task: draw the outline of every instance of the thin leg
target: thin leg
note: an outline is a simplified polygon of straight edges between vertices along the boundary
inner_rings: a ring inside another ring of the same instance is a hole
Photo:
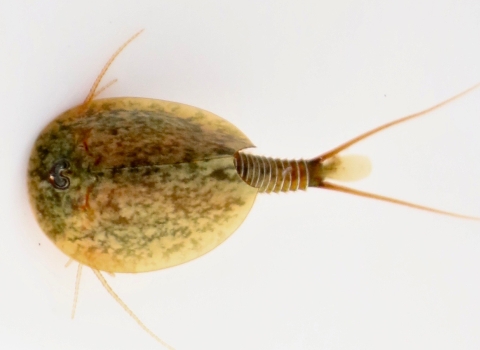
[[[107,282],[99,270],[93,269],[92,270],[100,281],[104,287],[108,292],[120,305],[129,315],[132,318],[136,321],[138,325],[158,342],[168,349],[173,350],[175,349],[169,345],[152,332],[150,329],[145,326],[142,322],[120,298],[112,289]]]
[[[74,298],[72,308],[71,318],[74,319],[78,299],[80,283],[82,270],[83,265],[79,263],[77,270],[75,287],[74,294]]]
[[[123,45],[119,47],[116,51],[110,58],[104,66],[100,73],[97,77],[83,103],[83,108],[84,110],[93,99],[96,93],[96,91],[100,82],[110,66],[116,58],[123,50],[123,49],[143,32],[143,28],[126,41]]]

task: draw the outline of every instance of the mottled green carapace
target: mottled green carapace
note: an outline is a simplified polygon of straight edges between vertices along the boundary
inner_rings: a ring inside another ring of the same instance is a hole
[[[93,101],[85,108],[81,106],[69,110],[57,117],[40,134],[33,147],[28,168],[29,177],[28,184],[31,202],[41,228],[64,253],[81,263],[95,269],[112,272],[137,272],[157,270],[189,261],[210,251],[226,239],[242,222],[250,210],[258,190],[244,182],[237,173],[234,163],[234,153],[252,145],[248,138],[229,122],[207,111],[178,103],[142,98],[113,98]],[[69,181],[67,188],[62,188],[62,181]]]
[[[238,228],[249,212],[258,193],[274,193],[301,190],[311,187],[337,191],[457,217],[476,220],[480,218],[443,211],[376,194],[364,192],[329,181],[356,181],[369,175],[371,167],[367,157],[356,155],[339,155],[351,146],[390,127],[421,116],[458,98],[480,85],[475,86],[426,110],[395,120],[366,132],[314,158],[294,160],[275,159],[247,153],[242,150],[253,146],[249,139],[233,125],[212,113],[183,104],[147,98],[115,98],[94,100],[102,90],[98,86],[108,68],[121,51],[142,32],[140,31],[119,48],[105,65],[82,104],[63,113],[46,126],[34,143],[28,165],[28,186],[31,203],[41,228],[60,250],[79,263],[75,295],[77,295],[82,265],[89,266],[109,293],[145,331],[168,349],[174,349],[153,333],[112,290],[99,271],[132,273],[158,270],[187,262],[212,250],[225,240]]]
[[[421,116],[469,92],[479,84],[433,107],[377,127],[309,160],[280,160],[243,153],[242,150],[253,146],[249,139],[232,124],[217,116],[201,109],[178,103],[146,98],[115,98],[96,100],[98,86],[107,69],[122,49],[142,32],[138,32],[116,51],[97,78],[83,104],[65,112],[52,121],[39,135],[33,147],[28,166],[28,183],[30,199],[41,228],[62,251],[75,260],[94,269],[112,272],[139,272],[156,270],[184,263],[202,255],[216,247],[233,233],[246,217],[258,192],[272,192],[305,190],[309,187],[323,188],[381,200],[439,213],[473,219],[478,218],[451,213],[345,187],[325,180],[352,181],[363,178],[371,172],[368,158],[354,155],[338,156],[342,151],[372,135],[398,124]]]

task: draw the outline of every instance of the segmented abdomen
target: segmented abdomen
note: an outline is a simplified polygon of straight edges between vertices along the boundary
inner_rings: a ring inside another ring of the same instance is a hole
[[[249,154],[241,152],[236,152],[234,156],[235,166],[240,177],[248,184],[259,189],[259,191],[268,193],[273,192],[277,193],[281,191],[283,192],[301,190],[305,190],[309,184],[309,173],[307,161],[303,160],[283,160]]]

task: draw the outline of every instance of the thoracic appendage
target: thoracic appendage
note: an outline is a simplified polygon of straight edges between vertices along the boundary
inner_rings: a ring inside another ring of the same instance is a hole
[[[271,193],[304,190],[308,187],[322,187],[323,181],[327,178],[342,181],[355,181],[363,178],[369,175],[371,168],[370,162],[367,157],[356,155],[336,156],[324,161],[320,158],[316,158],[309,160],[284,160],[280,159],[254,155],[240,151],[235,153],[234,158],[235,166],[238,174],[246,183],[253,187],[258,188],[259,192]]]

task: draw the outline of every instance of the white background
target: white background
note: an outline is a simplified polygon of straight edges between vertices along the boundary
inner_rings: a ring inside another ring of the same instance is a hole
[[[18,349],[162,349],[140,329],[110,297],[87,268],[83,276],[76,319],[69,320],[76,267],[63,268],[67,259],[40,231],[30,210],[26,188],[26,167],[31,146],[41,129],[58,114],[82,101],[103,64],[125,40],[143,27],[146,31],[125,50],[111,68],[105,82],[117,77],[119,81],[102,96],[138,96],[166,99],[194,105],[216,113],[234,123],[257,145],[259,153],[284,157],[312,157],[372,127],[439,102],[480,81],[480,1],[452,1],[286,1],[75,1],[3,1],[0,6],[0,192],[0,348]],[[480,223],[445,217],[374,201],[313,189],[305,193],[282,195],[260,195],[246,221],[228,241],[202,258],[179,267],[147,274],[106,276],[113,288],[153,331],[178,349],[480,349]],[[472,215],[480,215],[480,89],[425,118],[391,129],[351,150],[371,156],[374,166],[373,174],[355,187]]]

